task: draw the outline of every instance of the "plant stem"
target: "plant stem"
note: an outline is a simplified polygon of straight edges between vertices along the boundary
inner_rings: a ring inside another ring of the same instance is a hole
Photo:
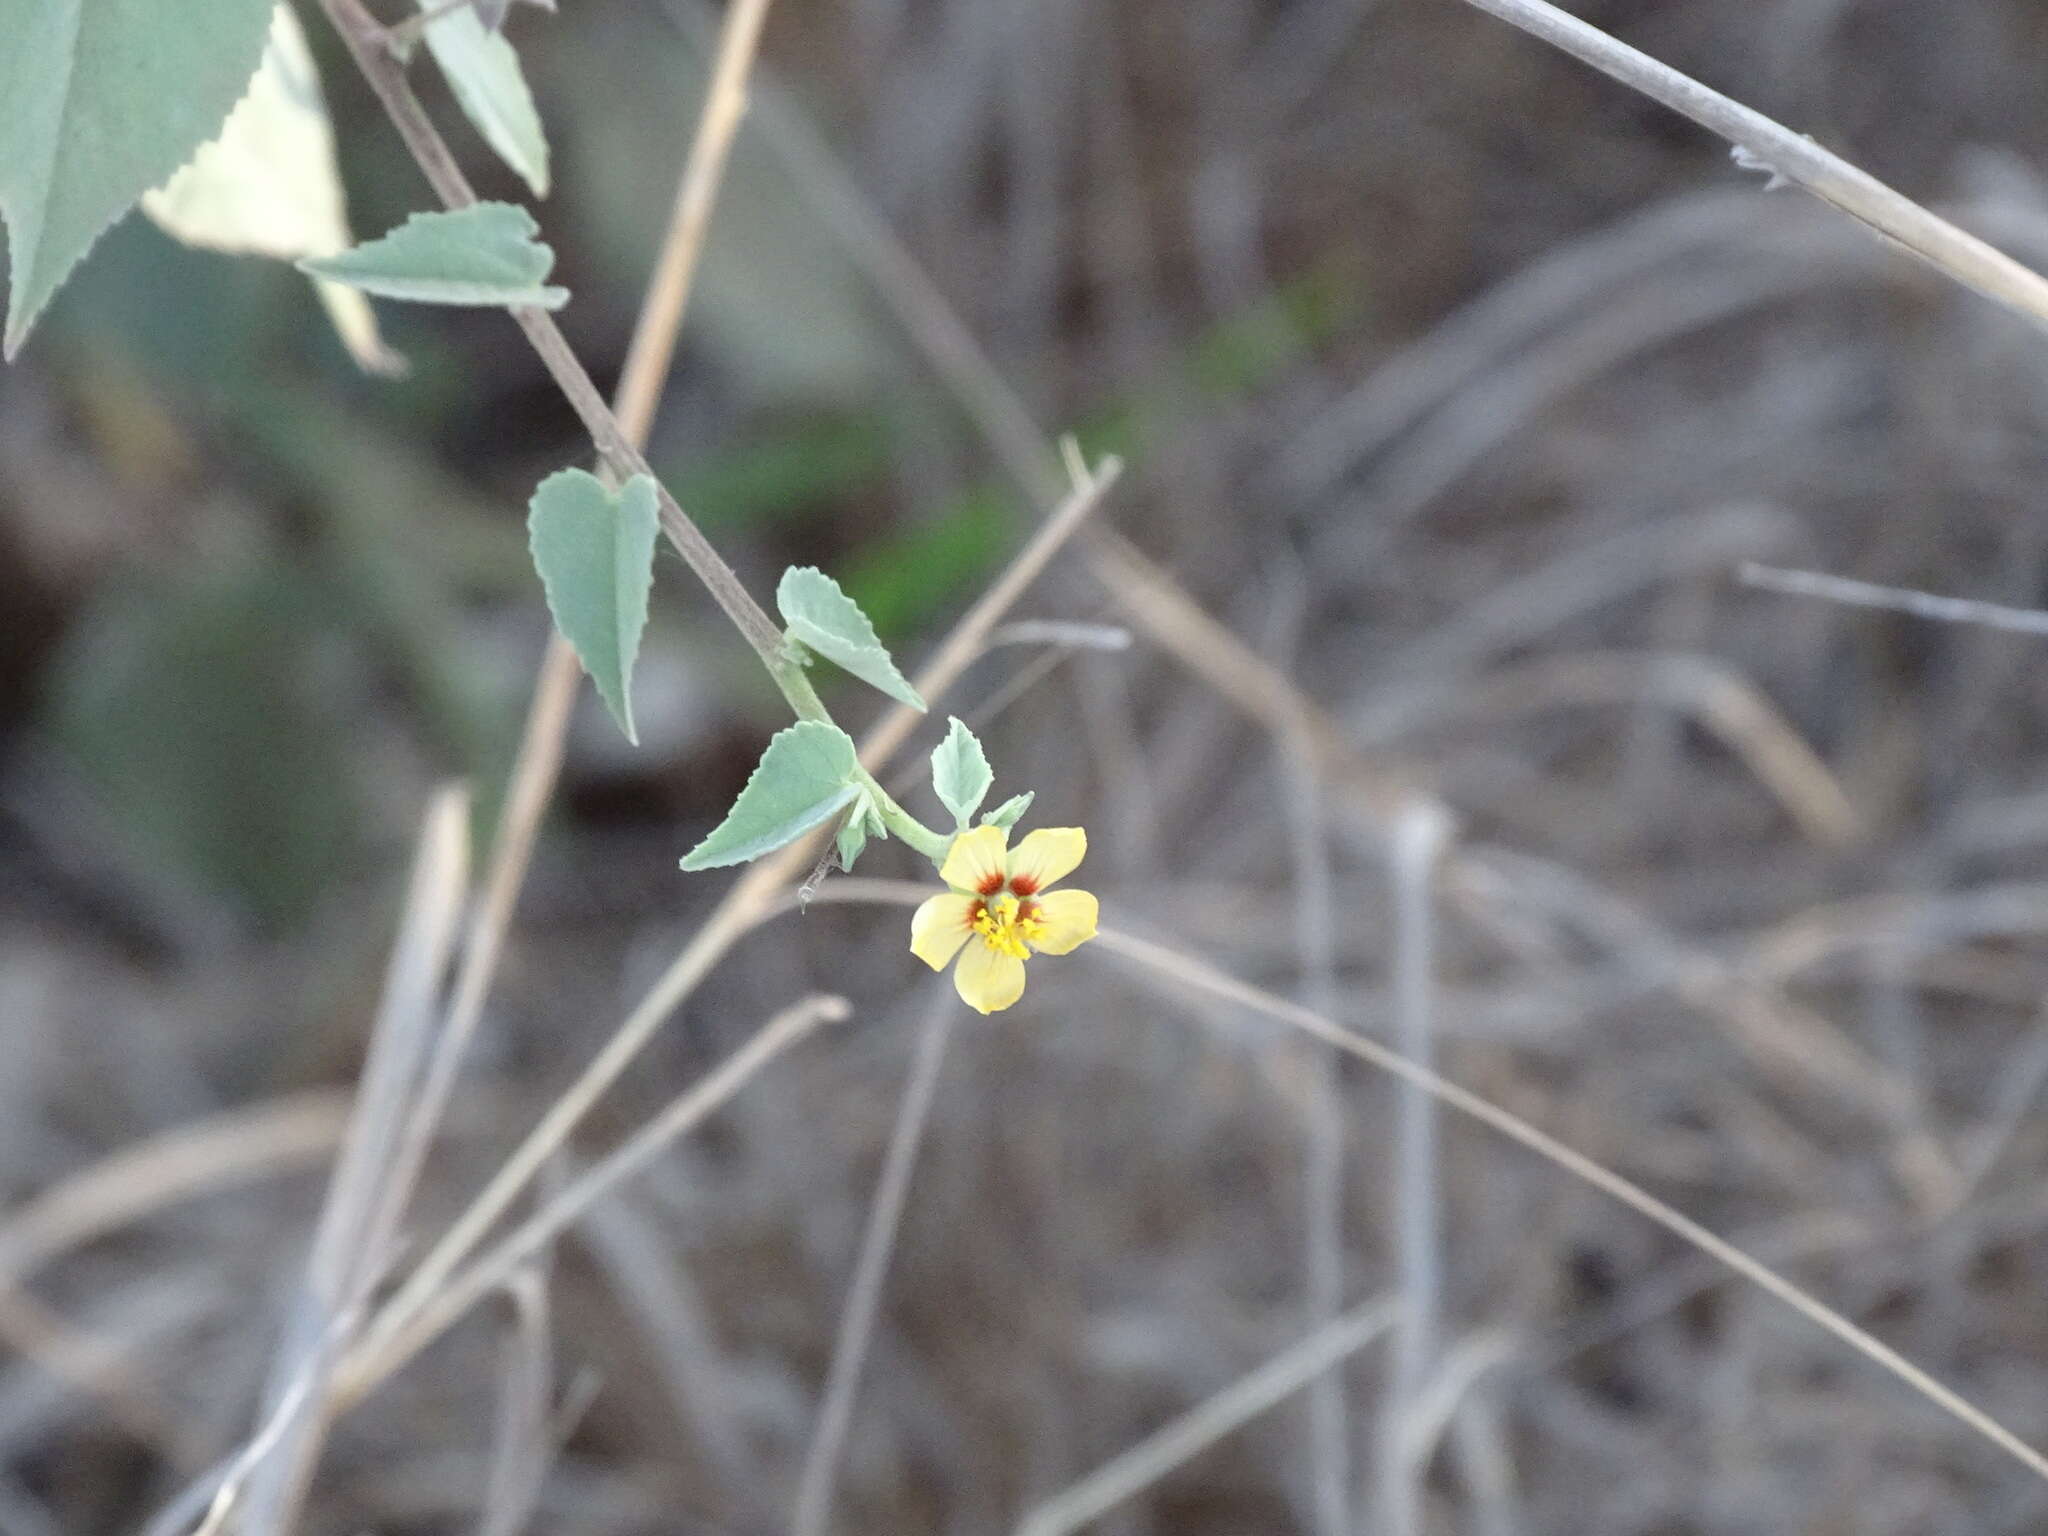
[[[857,768],[858,781],[873,799],[886,827],[909,846],[936,864],[941,864],[952,841],[951,837],[934,832],[901,807],[866,767]],[[779,687],[799,718],[834,723],[810,683],[807,670],[786,647],[770,667]]]
[[[801,718],[822,718],[822,708],[806,687],[802,691],[820,714],[810,715],[792,682],[780,629],[758,605],[730,567],[646,465],[556,324],[545,311],[528,307],[510,311],[583,424],[606,468],[621,480],[644,474],[656,483],[662,527],[670,541],[759,656]],[[408,83],[402,66],[383,46],[384,30],[359,0],[321,0],[326,13],[438,197],[452,210],[476,203],[474,191]]]
[[[729,566],[656,477],[547,312],[523,306],[510,311],[587,430],[606,469],[619,480],[645,474],[656,485],[663,531],[752,647],[798,719],[834,723],[779,628],[758,605]],[[383,46],[384,30],[358,0],[322,0],[324,9],[436,193],[451,210],[475,203],[474,191],[406,80],[403,67]],[[937,864],[951,840],[931,831],[901,808],[864,769],[861,781],[875,798],[886,825],[913,848]],[[678,307],[685,297],[709,206],[708,191],[682,211],[686,232],[681,256],[663,259]],[[629,357],[628,368],[641,375],[667,360],[652,346]],[[718,114],[717,125],[727,142],[737,124],[741,96]],[[692,170],[701,162],[708,177],[723,160],[724,145],[692,156]],[[728,79],[722,95],[729,98],[744,87]],[[759,17],[749,14],[750,36],[758,36]],[[646,422],[638,421],[636,435],[644,434]],[[686,170],[686,186],[696,179]]]
[[[860,780],[874,800],[885,826],[914,850],[929,859],[935,866],[942,864],[953,840],[952,836],[935,833],[901,807],[866,768],[860,771]]]

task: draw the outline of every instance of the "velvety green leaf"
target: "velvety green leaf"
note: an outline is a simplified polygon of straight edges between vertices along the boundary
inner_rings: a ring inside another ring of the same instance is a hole
[[[992,786],[993,775],[984,752],[978,740],[958,718],[952,718],[948,733],[931,755],[934,788],[940,800],[954,816],[957,826],[964,829]]]
[[[535,239],[538,228],[531,215],[518,205],[486,202],[458,210],[417,213],[386,235],[328,258],[303,260],[297,266],[311,275],[348,284],[372,294],[406,301],[475,306],[531,306],[558,309],[570,296],[565,288],[542,285],[555,260],[551,248]]]
[[[290,5],[276,5],[262,62],[248,90],[222,127],[165,185],[142,195],[142,209],[158,226],[187,246],[287,260],[336,255],[351,245],[331,126],[317,67]],[[403,360],[383,345],[369,301],[358,289],[315,279],[315,287],[348,351],[366,371],[391,375],[403,371]]]
[[[465,5],[444,14],[427,26],[423,38],[448,82],[462,111],[498,156],[541,198],[549,191],[549,150],[538,113],[512,44],[494,29],[502,19],[501,9],[489,23],[475,7]],[[443,0],[419,0],[422,11],[440,9]]]
[[[865,847],[868,837],[866,795],[859,795],[849,810],[836,835],[835,843],[840,869],[850,871]]]
[[[206,140],[216,134],[258,67],[270,23],[272,0],[0,0],[0,216],[8,230],[12,290],[3,342],[6,357],[15,355],[41,310],[98,236],[148,189],[163,182]]]
[[[850,871],[865,847],[867,840],[866,821],[856,812],[847,817],[836,836],[836,849],[840,868],[844,871]]]
[[[885,840],[888,835],[885,824],[870,792],[863,788],[851,807],[836,837],[836,843],[841,870],[850,871],[870,837]]]
[[[792,567],[785,571],[777,591],[777,605],[788,627],[787,635],[898,701],[922,711],[926,704],[899,671],[867,618],[832,578],[812,567]]]
[[[1027,791],[1008,800],[982,818],[982,825],[992,825],[1008,830],[1016,824],[1029,808],[1036,794]]]
[[[778,848],[834,816],[862,795],[855,744],[842,730],[822,722],[806,720],[786,728],[773,737],[744,789],[721,824],[680,862],[683,870],[692,871],[748,862]]]
[[[555,623],[574,649],[624,734],[637,745],[630,700],[631,675],[646,621],[659,516],[655,483],[647,476],[634,476],[616,494],[585,470],[569,469],[550,476],[539,485],[529,505],[529,544]]]

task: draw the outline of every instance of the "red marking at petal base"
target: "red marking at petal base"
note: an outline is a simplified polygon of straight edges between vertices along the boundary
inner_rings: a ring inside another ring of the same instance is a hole
[[[989,896],[994,894],[1001,889],[1004,883],[1004,875],[998,873],[987,876],[979,887],[980,895]]]
[[[1033,877],[1026,875],[1012,876],[1009,882],[1009,889],[1020,898],[1032,896],[1039,890],[1039,882]]]

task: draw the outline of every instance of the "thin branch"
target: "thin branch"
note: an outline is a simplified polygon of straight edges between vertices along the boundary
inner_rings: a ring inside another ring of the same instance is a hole
[[[1981,240],[1952,225],[1804,136],[1688,77],[1542,0],[1465,0],[1469,4],[1560,49],[1728,140],[1749,163],[1794,183],[1968,287],[2038,322],[2048,322],[2048,280]]]
[[[1855,606],[1895,611],[1938,622],[1972,625],[2035,637],[2048,636],[2048,611],[2017,608],[1968,599],[1944,596],[1914,589],[1885,586],[1819,572],[1780,568],[1749,562],[1739,568],[1739,578],[1743,585],[1794,596],[1808,597]]]

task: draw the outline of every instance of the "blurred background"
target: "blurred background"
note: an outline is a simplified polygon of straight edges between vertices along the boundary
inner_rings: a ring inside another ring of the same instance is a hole
[[[1752,558],[2027,606],[2048,601],[2048,343],[1625,90],[1451,0],[783,0],[648,457],[760,596],[789,562],[835,572],[912,665],[1029,533],[1034,511],[904,322],[877,227],[892,231],[1041,425],[1130,464],[1102,516],[1335,721],[1353,753],[1333,781],[1128,616],[1078,552],[1037,585],[1016,616],[1132,626],[1122,651],[996,650],[950,703],[984,724],[1000,795],[1035,789],[1034,824],[1086,823],[1104,918],[1389,1034],[1387,841],[1349,807],[1361,775],[1427,786],[1458,818],[1435,932],[1443,1068],[1754,1249],[2037,1443],[2048,1439],[2047,1069],[2048,676],[2040,642],[1743,589],[1731,573]],[[275,1146],[214,1192],[147,1211],[0,1283],[0,1533],[126,1532],[246,1435],[308,1243],[342,1096],[358,1069],[422,805],[437,781],[470,775],[488,826],[547,629],[522,527],[531,486],[588,448],[516,329],[496,313],[381,306],[403,380],[358,374],[290,268],[184,250],[134,216],[101,241],[0,386],[0,1196],[16,1204],[130,1145],[236,1107],[276,1111]],[[1018,1009],[954,1028],[846,1447],[837,1530],[989,1532],[1305,1335],[1313,1231],[1334,1222],[1347,1301],[1402,1283],[1395,1094],[1272,1026],[1083,955],[1038,968]],[[2048,1529],[2048,1489],[1817,1331],[1637,1218],[1474,1126],[1445,1122],[1428,1198],[1438,1317],[1423,1401],[1390,1399],[1383,1347],[1335,1370],[1359,1529],[1376,1530],[1376,1445],[1395,1415],[1425,1454],[1416,1533],[2018,1533]],[[746,939],[610,1098],[581,1145],[606,1147],[804,991],[844,992],[856,1019],[791,1056],[562,1245],[551,1270],[557,1369],[588,1400],[544,1489],[536,1530],[602,1533],[784,1530],[866,1211],[930,989],[895,910],[822,905]],[[741,784],[782,706],[680,563],[661,556],[630,750],[588,692],[448,1145],[429,1174],[415,1231],[430,1238],[606,1035],[728,883],[675,869]],[[2048,260],[2048,10],[2029,0],[1596,0],[1578,13],[1798,129],[2035,264]],[[569,0],[510,21],[552,140],[555,192],[537,211],[574,299],[561,322],[601,384],[616,374],[696,109],[716,14],[687,1]],[[466,1530],[483,1496],[505,1318],[486,1308],[336,1429],[304,1528],[335,1533]],[[1127,1536],[1318,1530],[1310,1398],[1290,1398],[1102,1519]],[[310,14],[359,233],[381,231],[430,198],[354,72]],[[519,198],[422,59],[414,75],[485,195]],[[829,697],[857,731],[880,701],[841,679]],[[895,843],[861,873],[916,874]]]

